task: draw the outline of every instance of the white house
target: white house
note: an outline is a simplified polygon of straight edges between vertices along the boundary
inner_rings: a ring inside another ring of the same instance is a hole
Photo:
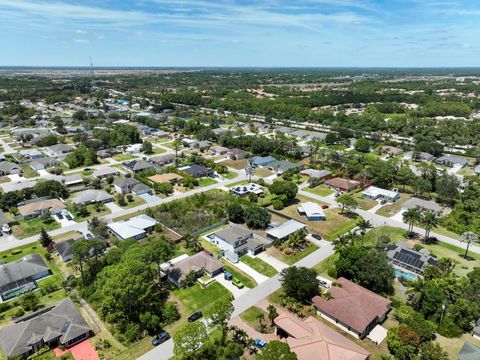
[[[388,190],[380,188],[373,186],[372,186],[363,191],[362,193],[362,197],[369,199],[376,200],[380,198],[389,201],[394,202],[400,198],[400,193],[396,190]]]
[[[323,210],[321,206],[315,203],[311,202],[305,202],[307,203],[302,203],[297,209],[298,213],[302,215],[306,216],[309,221],[327,220]]]
[[[112,234],[121,240],[132,239],[138,240],[144,238],[147,234],[149,232],[153,230],[158,221],[145,214],[143,214],[127,220],[113,223],[107,225]]]

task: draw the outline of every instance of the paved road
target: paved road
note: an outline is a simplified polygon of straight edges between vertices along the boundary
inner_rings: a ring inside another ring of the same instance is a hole
[[[398,227],[403,229],[408,230],[408,225],[404,223],[393,218],[389,218],[367,211],[361,209],[357,209],[354,211],[365,219],[370,221],[374,227],[387,226]],[[431,231],[431,236],[436,237],[439,241],[447,243],[458,247],[466,250],[466,244],[459,241],[460,240],[454,239]],[[337,205],[335,201],[329,198],[320,196],[299,189],[299,194],[320,201],[333,205]],[[480,254],[480,246],[474,245],[470,245],[470,251]],[[414,227],[414,231],[418,233],[422,234],[426,231],[423,229],[418,227]]]
[[[280,278],[280,274],[278,274],[273,277],[263,282],[256,287],[250,290],[233,301],[234,309],[232,316],[232,319],[240,314],[277,290],[281,287]],[[334,253],[333,247],[330,242],[325,242],[323,246],[311,254],[310,254],[293,265],[296,266],[312,267],[325,259]],[[138,358],[140,360],[169,360],[173,355],[173,340],[170,340],[160,345]]]

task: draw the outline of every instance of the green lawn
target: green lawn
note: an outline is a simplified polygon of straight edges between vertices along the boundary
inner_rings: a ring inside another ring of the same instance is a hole
[[[383,226],[385,227],[380,227],[369,230],[366,234],[364,238],[364,245],[368,245],[371,246],[376,244],[381,236],[389,236],[391,243],[395,243],[401,241],[405,241],[406,230],[399,228],[387,226]]]
[[[125,200],[127,204],[125,206],[121,206],[123,209],[127,209],[138,206],[145,203],[145,200],[142,198],[138,196],[133,195],[132,194],[133,198],[131,202],[129,202],[127,196],[125,196]],[[117,201],[115,197],[114,203],[115,201],[115,203],[120,206]]]
[[[361,192],[355,192],[357,193],[352,193],[354,199],[355,199],[362,210],[368,210],[372,208],[378,204],[376,201],[369,199],[367,199],[363,198]]]
[[[208,309],[212,303],[219,299],[226,297],[231,297],[230,293],[227,289],[217,282],[215,282],[203,289],[197,282],[195,285],[185,288],[179,289],[172,291],[173,296],[182,303],[184,312],[187,316],[196,311],[204,311]]]
[[[258,331],[260,327],[260,324],[258,318],[261,315],[265,316],[264,317],[264,323],[269,323],[268,317],[268,313],[267,313],[261,309],[255,306],[252,306],[240,314],[240,318],[251,327],[256,330]]]
[[[333,254],[319,263],[312,268],[316,271],[318,275],[329,278],[333,280],[328,274],[328,270],[333,267],[339,256],[338,254]]]
[[[302,251],[296,254],[292,255],[286,255],[280,250],[274,247],[270,247],[267,251],[269,254],[275,257],[279,260],[289,265],[293,264],[312,253],[318,249],[319,248],[315,245],[311,244],[306,248]]]
[[[472,271],[476,267],[480,267],[480,254],[477,254],[469,250],[468,256],[472,259],[467,260],[463,257],[465,250],[450,244],[439,242],[432,245],[422,245],[430,250],[432,254],[439,258],[445,257],[449,257],[456,261],[457,263],[454,269],[454,273],[459,276],[464,276],[468,273]]]
[[[23,238],[29,237],[36,234],[40,233],[43,227],[46,231],[50,231],[61,227],[61,225],[52,218],[49,218],[47,221],[43,221],[42,217],[38,217],[30,220],[18,219],[18,225],[14,225],[12,229],[13,235],[20,239]]]
[[[217,184],[217,181],[209,177],[207,177],[199,179],[199,185],[200,187],[204,187],[212,185]]]
[[[41,246],[39,242],[29,244],[25,245],[9,250],[0,253],[0,260],[6,263],[14,261],[19,259],[27,255],[34,253],[39,253],[44,256],[46,254],[46,250]]]
[[[324,197],[328,196],[334,193],[334,191],[330,189],[330,188],[323,184],[322,184],[312,188],[308,187],[304,188],[304,190],[313,194]]]
[[[134,159],[138,158],[138,156],[125,154],[117,154],[111,157],[117,161],[125,161]]]
[[[154,154],[161,154],[166,152],[166,150],[162,148],[158,147],[155,147],[154,145],[153,150]]]
[[[208,241],[204,239],[201,239],[201,243],[202,247],[206,249],[213,254],[219,254],[223,251],[216,246]]]
[[[89,215],[85,216],[80,216],[78,213],[74,212],[74,208],[72,204],[70,202],[67,206],[67,210],[73,215],[73,220],[77,222],[82,222],[88,220],[93,217],[100,217],[111,213],[110,209],[104,205],[98,208],[98,212],[95,204],[91,204],[87,205],[87,209],[89,213]]]
[[[248,183],[248,181],[246,180],[240,180],[242,181],[238,181],[228,185],[227,187],[230,188],[232,188],[238,185],[243,185]]]
[[[32,169],[28,163],[24,163],[26,164],[20,164],[20,168],[22,169],[23,176],[26,178],[31,178],[39,176],[39,174],[36,170]]]
[[[259,258],[254,258],[248,255],[244,255],[239,259],[243,262],[261,274],[262,274],[268,277],[272,277],[278,273],[275,268],[268,264],[266,262]]]
[[[234,179],[239,176],[238,175],[236,172],[230,172],[222,176],[226,179],[230,179],[228,180]]]
[[[243,282],[244,286],[248,288],[252,288],[256,287],[257,284],[255,280],[245,273],[229,263],[225,259],[221,259],[221,261],[224,265],[225,270],[231,273],[232,273],[233,277],[238,279]]]
[[[388,204],[384,206],[377,210],[376,214],[387,217],[389,217],[393,216],[399,212],[402,208],[403,203],[410,199],[413,196],[409,194],[402,193],[399,200],[392,204]]]

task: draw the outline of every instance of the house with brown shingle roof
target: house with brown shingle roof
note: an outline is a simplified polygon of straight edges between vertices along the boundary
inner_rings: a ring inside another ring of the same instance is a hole
[[[335,178],[329,179],[325,181],[325,185],[326,185],[333,189],[337,191],[346,192],[348,192],[356,188],[357,184],[347,179],[339,178]]]
[[[297,355],[298,360],[322,359],[323,360],[364,360],[368,358],[370,353],[350,340],[335,331],[317,319],[311,316],[304,321],[287,312],[280,311],[280,315],[273,320],[277,328],[277,335],[287,335],[286,341],[289,346],[291,351]]]
[[[51,214],[51,215],[60,213],[65,208],[65,204],[61,201],[57,199],[42,199],[30,202],[18,206],[18,212],[22,215],[24,219],[29,219],[37,217],[43,215],[47,214]]]
[[[319,296],[315,296],[312,300],[313,304],[317,309],[318,313],[329,320],[358,338],[363,338],[368,335],[373,328],[384,321],[391,307],[391,301],[361,286],[341,277],[336,282],[341,286],[332,286],[329,290],[331,297],[329,300]]]

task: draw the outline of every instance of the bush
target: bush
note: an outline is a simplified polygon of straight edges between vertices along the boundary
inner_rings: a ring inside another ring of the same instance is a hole
[[[276,210],[282,210],[284,207],[284,203],[280,200],[277,199],[272,202],[273,208]]]
[[[26,313],[25,312],[22,308],[18,308],[12,315],[13,318],[17,318],[22,316]]]

